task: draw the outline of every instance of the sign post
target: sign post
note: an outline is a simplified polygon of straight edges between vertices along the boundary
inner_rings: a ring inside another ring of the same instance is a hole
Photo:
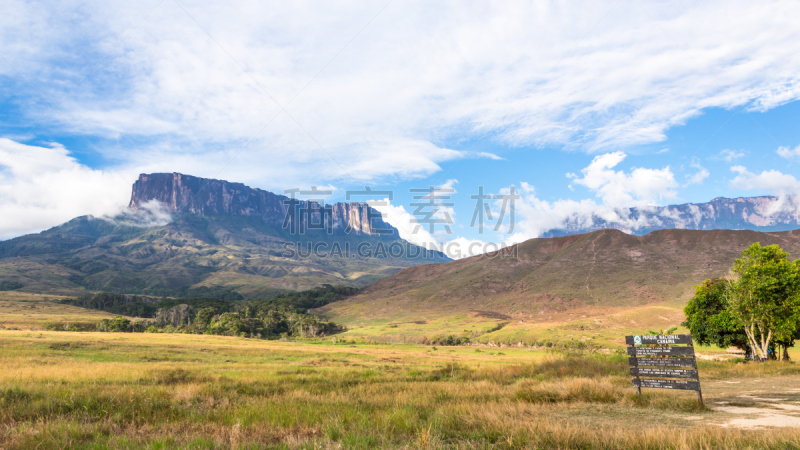
[[[626,336],[627,351],[629,356],[630,372],[633,378],[632,382],[641,396],[641,388],[652,388],[686,390],[693,390],[697,392],[699,402],[703,404],[702,394],[691,335],[639,335],[635,336]]]

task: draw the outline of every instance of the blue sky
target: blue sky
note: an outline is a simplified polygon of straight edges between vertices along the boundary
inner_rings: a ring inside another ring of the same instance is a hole
[[[419,239],[514,242],[536,236],[568,214],[591,214],[602,209],[706,201],[719,196],[796,195],[800,182],[800,56],[797,52],[799,8],[795,3],[703,2],[516,2],[491,3],[369,2],[303,3],[160,1],[137,4],[97,2],[26,2],[11,0],[0,22],[0,239],[40,231],[82,214],[114,214],[126,205],[132,183],[141,172],[176,172],[230,180],[277,192],[294,187],[331,186],[335,191],[332,201],[342,200],[345,190],[367,185],[397,192],[386,212],[397,227],[409,228],[410,187],[453,186],[453,234]],[[523,196],[514,237],[493,233],[481,235],[469,227],[478,186],[495,195],[512,184]]]

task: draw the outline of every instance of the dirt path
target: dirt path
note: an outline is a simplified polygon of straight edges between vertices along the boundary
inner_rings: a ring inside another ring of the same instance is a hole
[[[800,376],[786,376],[761,379],[740,379],[729,381],[709,381],[702,384],[707,406],[715,411],[714,418],[708,421],[724,427],[752,429],[763,427],[800,427]],[[701,420],[704,418],[692,416],[687,420]]]

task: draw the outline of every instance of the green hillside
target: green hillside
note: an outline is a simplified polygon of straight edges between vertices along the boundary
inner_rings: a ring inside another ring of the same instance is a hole
[[[364,286],[415,264],[428,263],[437,259],[410,259],[363,257],[286,257],[283,246],[286,241],[337,242],[343,247],[348,243],[354,248],[360,243],[394,242],[375,236],[310,234],[305,236],[291,236],[257,218],[234,216],[206,216],[179,212],[171,223],[158,227],[132,226],[123,221],[114,221],[84,216],[41,233],[0,242],[0,283],[17,291],[67,295],[81,295],[89,291],[99,291],[161,296],[235,298],[268,297],[288,290],[303,290],[324,284]]]

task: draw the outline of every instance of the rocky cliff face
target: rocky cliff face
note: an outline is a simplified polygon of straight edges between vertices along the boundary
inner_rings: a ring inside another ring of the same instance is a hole
[[[790,199],[782,199],[770,196],[728,199],[720,197],[706,203],[673,205],[662,207],[630,208],[615,210],[616,218],[606,219],[595,216],[587,221],[585,217],[576,217],[566,220],[561,227],[545,232],[542,237],[563,236],[610,228],[620,230],[629,234],[644,235],[652,231],[662,229],[683,229],[704,230],[721,229],[767,231],[786,231],[800,228],[800,208]]]
[[[313,201],[293,200],[285,196],[227,181],[202,178],[175,173],[157,173],[153,174],[141,174],[133,186],[130,208],[139,210],[154,200],[160,202],[171,212],[186,212],[205,216],[226,215],[258,217],[279,229],[284,229],[291,233],[296,232],[330,231],[336,234],[348,233],[372,235],[388,235],[399,236],[396,229],[384,221],[378,211],[363,203],[337,203],[330,205],[321,205]]]

